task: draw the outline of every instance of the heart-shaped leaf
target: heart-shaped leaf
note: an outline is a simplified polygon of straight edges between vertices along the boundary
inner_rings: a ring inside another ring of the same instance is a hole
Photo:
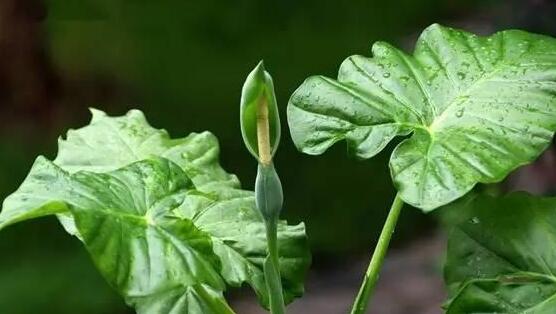
[[[556,198],[538,198],[521,192],[501,198],[486,196],[467,197],[443,210],[447,215],[453,217],[449,220],[450,229],[447,258],[445,269],[445,279],[450,289],[451,298],[446,306],[447,313],[526,313],[530,314],[553,313],[556,305]]]
[[[155,159],[137,162],[115,171],[106,173],[80,172],[70,174],[43,158],[38,158],[30,174],[33,181],[27,181],[21,189],[6,200],[5,206],[9,206],[19,201],[28,206],[30,202],[36,202],[38,208],[57,207],[70,209],[81,237],[96,265],[110,284],[125,297],[127,303],[137,308],[139,313],[154,313],[151,309],[158,309],[165,313],[190,313],[195,308],[202,308],[204,313],[231,313],[222,295],[225,286],[219,274],[220,261],[213,251],[210,236],[197,228],[191,220],[177,218],[173,211],[182,204],[190,191],[194,191],[194,185],[180,167],[166,159]],[[39,197],[25,200],[22,192],[38,186],[42,187]]]
[[[227,174],[218,163],[218,142],[210,133],[193,134],[183,139],[170,139],[165,131],[152,128],[146,121],[141,112],[134,110],[121,117],[109,117],[99,111],[93,110],[93,119],[90,126],[68,132],[67,140],[60,140],[60,150],[55,163],[67,172],[77,174],[83,170],[101,174],[146,158],[160,158],[158,154],[170,159],[184,171],[184,176],[190,177],[195,187],[189,190],[182,203],[175,206],[174,215],[192,222],[197,229],[206,233],[213,245],[213,250],[221,262],[220,274],[228,285],[239,286],[246,281],[253,287],[263,305],[268,306],[268,296],[262,272],[262,265],[266,252],[264,225],[262,218],[256,209],[253,192],[241,190],[235,176]],[[66,202],[58,201],[78,197],[60,186],[70,186],[67,175],[60,175],[60,168],[40,157],[27,178],[19,189],[5,200],[0,217],[0,228],[24,220],[56,213],[70,234],[80,234],[74,223],[74,218]],[[304,225],[290,226],[281,221],[279,229],[279,241],[281,256],[281,273],[287,303],[302,294],[304,278],[310,262],[310,256]]]
[[[412,134],[395,148],[390,160],[392,178],[403,200],[428,212],[464,195],[478,182],[488,183],[500,181],[512,170],[535,159],[550,144],[556,126],[556,39],[515,30],[500,32],[488,37],[481,37],[465,32],[433,24],[423,32],[418,40],[413,55],[409,55],[383,42],[376,42],[372,47],[373,57],[353,56],[344,61],[339,70],[338,80],[317,76],[308,78],[291,97],[288,107],[288,119],[293,140],[300,150],[309,154],[320,154],[336,142],[345,139],[350,150],[360,158],[369,158],[380,152],[394,137]]]

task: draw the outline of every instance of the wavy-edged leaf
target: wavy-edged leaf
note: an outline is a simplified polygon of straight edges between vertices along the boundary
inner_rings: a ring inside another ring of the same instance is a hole
[[[263,263],[267,255],[265,226],[259,212],[256,210],[253,192],[236,189],[218,188],[206,193],[190,194],[186,202],[176,209],[176,214],[180,217],[191,219],[198,228],[211,235],[215,252],[222,260],[222,275],[228,284],[239,287],[243,282],[248,282],[256,292],[261,304],[268,306],[269,297],[267,291],[263,271]],[[282,221],[278,227],[281,272],[285,303],[291,302],[294,298],[302,295],[304,291],[303,282],[311,260],[304,225],[291,226]]]
[[[159,158],[137,162],[112,172],[100,173],[81,171],[70,174],[41,157],[31,172],[34,186],[52,186],[43,190],[40,198],[28,199],[24,207],[34,205],[38,207],[27,211],[31,213],[53,203],[62,204],[71,211],[82,239],[97,267],[109,283],[126,299],[127,303],[137,308],[140,313],[154,313],[148,309],[168,309],[165,313],[193,313],[195,308],[207,309],[202,313],[233,313],[216,310],[227,307],[222,294],[225,286],[219,274],[221,260],[214,254],[210,236],[197,228],[191,220],[177,218],[172,211],[184,202],[188,192],[195,189],[193,183],[180,167],[167,159]],[[18,199],[27,189],[20,189],[11,198]],[[9,197],[7,205],[12,204]]]
[[[516,30],[502,31],[486,38],[435,24],[426,29],[417,41],[413,55],[409,55],[383,42],[376,42],[372,47],[373,57],[353,56],[342,62],[337,80],[319,76],[310,77],[293,93],[288,106],[288,119],[293,140],[300,150],[309,154],[320,154],[337,141],[346,140],[349,148],[358,157],[369,158],[380,152],[394,137],[412,134],[395,148],[390,160],[392,178],[404,201],[426,211],[432,210],[464,195],[478,182],[488,183],[500,181],[512,170],[535,159],[550,144],[556,126],[556,39]]]
[[[266,252],[266,241],[263,221],[256,210],[253,192],[238,189],[240,185],[236,177],[225,172],[218,163],[219,146],[216,138],[208,132],[198,134],[194,133],[182,139],[170,139],[166,131],[156,129],[150,126],[141,112],[137,110],[131,110],[125,116],[113,117],[107,116],[104,112],[92,109],[93,118],[89,125],[79,129],[69,131],[66,140],[59,139],[59,154],[54,162],[70,172],[84,170],[104,172],[150,156],[159,156],[168,158],[181,166],[193,181],[197,189],[203,193],[197,193],[197,197],[191,195],[181,208],[183,216],[199,223],[198,227],[210,233],[214,242],[214,251],[223,261],[222,275],[229,285],[239,286],[246,281],[251,285],[264,306],[268,306],[268,296],[262,272],[262,265]],[[285,301],[289,302],[303,294],[303,282],[310,260],[309,248],[303,225],[291,226],[282,223],[279,232],[283,284]],[[60,220],[68,232],[75,234],[71,215],[58,215]],[[271,78],[267,77],[267,82],[272,89]]]
[[[450,289],[450,299],[446,305],[447,313],[521,313],[536,314],[553,313],[556,307],[556,198],[541,198],[521,193],[516,193],[500,198],[485,196],[469,197],[448,206],[444,211],[457,213],[450,223],[450,228],[447,259],[445,267],[445,280]]]
[[[239,188],[239,182],[236,177],[225,172],[219,165],[219,146],[216,137],[209,132],[193,133],[184,138],[172,139],[165,130],[153,128],[147,121],[142,112],[138,110],[131,110],[124,116],[111,117],[99,110],[91,109],[92,117],[89,125],[75,130],[68,131],[65,139],[60,138],[58,142],[59,150],[54,163],[70,172],[84,170],[96,172],[104,172],[115,170],[128,164],[155,156],[167,158],[182,167],[187,174],[193,181],[198,189],[202,189],[206,185],[222,185]]]
[[[100,173],[111,171],[114,163],[122,167],[140,158],[154,158],[159,153],[177,162],[195,184],[195,189],[191,188],[181,204],[174,209],[176,215],[194,223],[195,227],[206,233],[213,244],[213,250],[221,262],[220,274],[228,285],[237,286],[246,283],[251,284],[264,307],[268,305],[268,297],[262,272],[262,265],[266,252],[266,240],[262,218],[256,209],[253,192],[238,189],[239,183],[235,177],[224,172],[218,164],[218,145],[215,138],[207,132],[188,136],[184,139],[168,140],[168,149],[160,148],[163,144],[150,146],[152,141],[159,143],[167,137],[166,132],[149,127],[143,115],[136,109],[121,117],[108,117],[102,112],[93,110],[93,120],[91,125],[68,133],[68,140],[60,140],[60,150],[56,163],[62,168],[76,175],[82,170]],[[77,234],[83,240],[66,203],[57,201],[51,202],[53,195],[62,200],[68,195],[61,186],[71,185],[63,171],[40,156],[28,177],[17,191],[5,200],[0,217],[0,228],[19,221],[57,213],[68,233]],[[289,302],[303,293],[303,281],[310,262],[308,243],[303,224],[290,227],[283,221],[279,228],[279,238],[281,253],[281,268],[285,298]],[[122,145],[124,140],[131,147],[140,147],[118,151],[118,142]],[[102,139],[107,139],[105,148]]]
[[[30,172],[18,190],[4,200],[0,214],[0,229],[15,223],[26,220],[44,216],[70,212],[67,203],[58,201],[65,198],[66,192],[65,188],[71,184],[65,174],[57,167],[40,155],[34,163]]]
[[[101,173],[114,170],[139,160],[147,159],[154,156],[167,158],[179,165],[195,183],[197,189],[203,190],[212,186],[224,186],[238,188],[240,184],[237,178],[233,175],[226,173],[219,164],[219,147],[217,138],[209,132],[193,133],[184,138],[172,139],[165,130],[153,128],[148,122],[142,112],[138,110],[130,110],[126,115],[112,117],[97,109],[91,109],[92,117],[89,125],[75,130],[68,130],[66,139],[60,138],[58,141],[59,151],[54,163],[71,173],[83,170]],[[61,214],[57,216],[68,233],[78,236],[71,215]]]

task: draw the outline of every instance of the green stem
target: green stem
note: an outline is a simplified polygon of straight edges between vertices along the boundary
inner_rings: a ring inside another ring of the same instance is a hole
[[[277,220],[272,220],[266,222],[266,230],[268,251],[268,255],[264,264],[264,269],[266,284],[270,300],[270,309],[272,314],[284,314],[285,312],[284,300],[279,267],[279,252],[277,234]]]
[[[365,275],[360,289],[352,308],[351,314],[364,314],[367,308],[368,304],[378,280],[380,270],[386,255],[387,250],[399,216],[404,203],[398,192],[393,202],[389,213],[380,235],[378,242]]]

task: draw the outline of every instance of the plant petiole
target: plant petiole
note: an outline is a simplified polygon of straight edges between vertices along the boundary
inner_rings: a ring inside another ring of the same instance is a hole
[[[382,230],[376,247],[367,270],[361,286],[351,311],[351,314],[364,314],[367,308],[369,301],[372,296],[375,287],[378,280],[379,274],[388,249],[392,234],[393,234],[402,208],[404,204],[398,193],[395,197],[385,223]]]

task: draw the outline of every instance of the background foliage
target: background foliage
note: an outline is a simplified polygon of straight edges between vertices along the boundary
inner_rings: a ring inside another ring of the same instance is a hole
[[[365,254],[368,248],[373,246],[393,193],[387,162],[389,152],[368,161],[355,163],[346,156],[344,145],[338,145],[322,157],[311,157],[297,153],[285,128],[285,105],[290,94],[308,74],[318,73],[334,77],[339,63],[349,54],[368,54],[373,41],[384,40],[401,47],[412,47],[417,33],[434,21],[480,33],[511,27],[556,35],[555,5],[545,1],[461,0],[343,1],[242,1],[54,0],[4,0],[0,5],[0,199],[12,192],[23,179],[35,156],[41,153],[53,158],[57,136],[68,128],[84,125],[89,119],[87,107],[93,106],[113,114],[121,114],[131,108],[142,109],[155,127],[164,127],[176,138],[194,131],[210,130],[220,139],[223,168],[238,175],[245,188],[252,188],[257,167],[243,148],[238,121],[241,84],[247,73],[262,57],[273,76],[285,135],[275,164],[282,177],[286,197],[284,214],[291,222],[306,221],[317,269],[333,265],[336,261]],[[7,253],[0,258],[0,311],[13,314],[41,312],[44,307],[55,313],[125,313],[125,307],[99,276],[77,241],[66,236],[54,219],[36,221],[12,227],[0,233],[0,250]],[[432,218],[407,209],[401,217],[394,245],[402,246],[418,234],[426,234],[435,227]],[[26,297],[32,288],[33,298]]]

